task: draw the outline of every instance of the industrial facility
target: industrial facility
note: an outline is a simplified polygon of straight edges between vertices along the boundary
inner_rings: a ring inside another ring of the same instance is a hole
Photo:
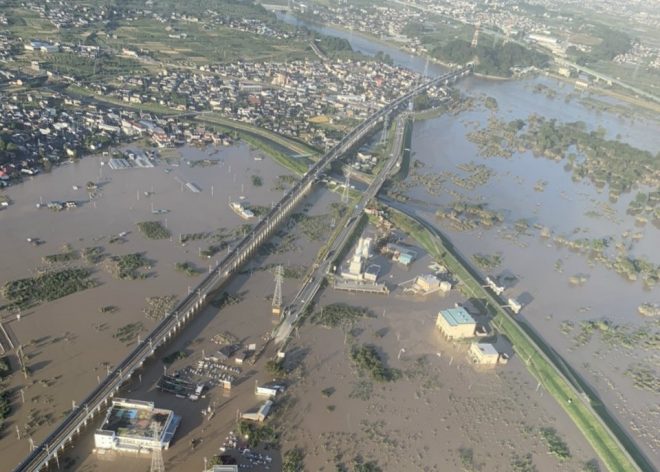
[[[474,336],[476,328],[476,320],[462,307],[458,307],[440,311],[437,317],[436,326],[441,333],[448,339],[466,339]]]
[[[353,255],[349,261],[346,268],[342,269],[341,276],[347,280],[356,280],[360,281],[365,279],[365,263],[371,256],[372,237],[361,237],[358,242]]]
[[[141,453],[149,453],[155,449],[168,449],[177,428],[181,419],[170,410],[155,408],[154,402],[117,398],[112,401],[112,406],[108,411],[102,425],[95,433],[95,447],[99,450],[114,450]]]

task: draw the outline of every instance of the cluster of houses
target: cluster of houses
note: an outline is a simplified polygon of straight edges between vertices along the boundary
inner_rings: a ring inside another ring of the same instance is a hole
[[[346,120],[361,120],[413,86],[420,77],[407,70],[376,62],[361,62],[350,60],[338,60],[331,63],[299,60],[285,63],[263,63],[241,62],[200,66],[198,71],[180,70],[165,70],[155,75],[125,76],[117,78],[117,85],[92,84],[88,87],[97,94],[116,98],[131,104],[154,103],[189,112],[216,111],[230,118],[262,127],[284,135],[300,138],[320,146],[332,145],[341,137],[339,133],[328,131],[328,126],[319,126],[316,118],[323,117],[337,125]]]
[[[405,6],[390,7],[385,4],[378,4],[368,5],[363,3],[355,4],[344,2],[338,2],[337,4],[307,6],[303,3],[294,3],[294,11],[303,16],[320,22],[336,24],[348,29],[359,31],[372,35],[376,35],[384,39],[405,43],[410,43],[410,39],[404,34],[405,27],[411,22],[423,23],[425,15],[418,9]]]
[[[228,28],[247,33],[254,34],[271,38],[287,40],[296,38],[298,33],[280,29],[274,28],[261,19],[255,18],[246,18],[227,15],[220,11],[208,9],[205,13],[203,20],[205,27],[209,29],[219,26]],[[159,22],[172,25],[168,27],[174,32],[170,37],[175,37],[186,33],[177,32],[176,22],[187,23],[198,23],[202,20],[197,16],[174,12],[167,16],[147,11],[140,12],[145,15],[150,15]]]
[[[101,150],[111,145],[142,137],[148,137],[161,148],[188,143],[211,143],[228,145],[232,143],[232,138],[226,134],[215,132],[188,122],[120,109],[102,107],[91,104],[83,105],[81,101],[56,93],[42,94],[36,91],[22,92],[0,92],[0,186],[6,186],[13,180],[19,180],[22,176],[35,175],[42,169],[62,160]]]
[[[438,2],[434,0],[415,0],[415,4],[423,9],[400,5],[396,8],[378,4],[368,5],[363,4],[357,5],[342,2],[332,5],[315,5],[311,8],[305,3],[294,3],[294,10],[302,16],[325,23],[329,23],[401,43],[413,52],[430,53],[419,38],[424,34],[433,30],[425,28],[425,20],[429,14],[435,14],[461,22],[474,25],[484,25],[503,32],[506,36],[514,38],[519,37],[548,49],[554,54],[564,56],[567,48],[571,46],[583,51],[590,51],[590,45],[561,39],[573,36],[575,27],[571,17],[556,11],[555,6],[550,1],[546,2],[552,8],[554,15],[533,15],[526,9],[504,0],[494,0],[484,3],[482,8],[472,2]],[[615,58],[615,62],[634,64],[648,64],[652,67],[660,68],[660,50],[656,45],[637,43],[630,51]],[[635,12],[631,10],[630,15],[634,16],[634,21],[652,28],[660,27],[660,16],[644,12]],[[597,11],[606,10],[614,7],[592,0],[593,6]],[[611,13],[620,16],[623,10],[619,9]],[[410,23],[416,24],[416,28],[406,28]]]
[[[153,10],[154,2],[145,2],[145,8],[116,7],[110,7],[102,5],[76,5],[76,8],[71,8],[71,4],[63,0],[47,2],[47,6],[42,2],[32,1],[23,3],[26,7],[52,23],[57,29],[74,28],[81,28],[97,23],[106,23],[110,20],[136,21],[146,18],[152,18],[162,23],[169,24],[175,24],[179,22],[200,22],[200,18],[196,16],[175,12],[165,15]],[[240,18],[227,15],[219,10],[208,9],[204,14],[204,23],[210,27],[216,25],[224,26],[241,31],[282,39],[290,39],[295,33],[277,30],[271,27],[265,22],[259,19]],[[0,21],[4,18],[6,23],[6,17],[2,14]]]
[[[77,5],[73,9],[70,3],[64,0],[59,1],[39,2],[35,1],[29,2],[25,2],[23,5],[51,22],[58,30],[69,28],[80,28],[109,19],[110,15],[117,15],[118,12],[95,7],[88,5]]]
[[[5,62],[11,61],[13,56],[13,51],[12,47],[15,42],[16,41],[6,33],[0,33],[0,61]],[[4,72],[0,77],[0,82],[6,81],[13,77],[13,74],[7,76],[7,71],[2,71]]]

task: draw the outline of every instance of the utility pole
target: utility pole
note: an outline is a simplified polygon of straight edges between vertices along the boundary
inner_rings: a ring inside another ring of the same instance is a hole
[[[160,443],[160,425],[154,423],[153,429],[153,433],[154,445],[152,449],[152,452],[150,472],[165,472],[164,459],[163,461],[162,451]]]
[[[282,303],[282,296],[283,274],[284,274],[282,265],[278,265],[275,269],[275,287],[272,302],[272,314],[276,316],[281,315]]]
[[[475,49],[478,45],[478,42],[480,30],[481,23],[477,22],[474,33],[471,43],[471,48]]]
[[[348,203],[349,197],[350,180],[351,176],[351,168],[349,165],[346,174],[346,179],[341,201],[343,202],[341,203]]]
[[[28,368],[25,362],[25,358],[23,350],[22,345],[17,346],[17,356],[20,366],[25,378],[27,379],[28,375]]]

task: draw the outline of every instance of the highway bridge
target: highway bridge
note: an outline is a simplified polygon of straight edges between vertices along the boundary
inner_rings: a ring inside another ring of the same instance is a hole
[[[302,286],[294,298],[285,310],[282,322],[276,329],[274,339],[277,344],[285,344],[300,319],[321,288],[324,280],[331,270],[333,260],[350,240],[351,236],[356,232],[362,213],[371,200],[375,197],[382,187],[386,180],[395,170],[399,169],[404,152],[404,138],[405,124],[408,118],[408,114],[404,113],[398,116],[395,125],[395,133],[392,146],[392,152],[387,162],[362,194],[359,200],[350,211],[348,222],[333,241],[332,240],[325,256],[303,282]]]
[[[155,352],[161,345],[167,342],[181,330],[189,320],[203,309],[207,302],[208,296],[224,285],[232,276],[274,232],[280,223],[289,216],[292,211],[308,193],[314,184],[336,159],[342,156],[370,133],[384,116],[403,107],[417,94],[432,86],[449,85],[472,72],[471,67],[463,67],[416,86],[402,96],[376,112],[350,132],[311,167],[308,171],[284,196],[226,255],[195,289],[190,292],[173,310],[158,323],[145,339],[138,344],[80,404],[76,406],[56,428],[15,468],[15,472],[34,472],[47,469],[51,462],[58,462],[63,450],[97,414],[101,413],[120,388]]]

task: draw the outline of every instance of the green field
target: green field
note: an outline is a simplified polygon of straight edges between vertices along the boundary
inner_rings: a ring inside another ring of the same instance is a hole
[[[141,19],[134,21],[121,23],[113,32],[116,37],[105,37],[102,41],[105,45],[118,49],[125,48],[146,50],[155,59],[169,64],[176,63],[192,66],[211,62],[256,61],[270,60],[275,61],[295,60],[311,56],[307,43],[300,41],[288,41],[256,35],[221,26],[208,27],[201,23],[177,23],[175,31],[167,31],[162,23],[151,19]],[[169,34],[182,36],[171,38]]]
[[[501,307],[501,302],[482,286],[478,277],[469,266],[442,235],[421,222],[391,208],[391,219],[396,226],[410,234],[420,245],[458,277],[466,295],[484,300],[488,309],[494,317],[492,322],[502,334],[506,335],[513,345],[516,352],[531,373],[558,402],[581,431],[610,471],[622,472],[643,470],[651,472],[655,469],[597,399],[593,391],[582,391],[582,383],[560,357],[535,334],[536,341],[527,333],[527,328],[516,322],[510,314]],[[550,358],[545,352],[552,353]]]
[[[3,11],[7,18],[9,24],[7,30],[20,36],[26,40],[35,39],[48,39],[55,38],[59,36],[58,32],[54,25],[48,20],[40,17],[37,12],[24,8],[11,8]]]
[[[590,65],[590,68],[596,71],[638,88],[649,93],[660,96],[660,72],[649,70],[648,66],[641,66],[637,67],[632,65],[601,61]]]

